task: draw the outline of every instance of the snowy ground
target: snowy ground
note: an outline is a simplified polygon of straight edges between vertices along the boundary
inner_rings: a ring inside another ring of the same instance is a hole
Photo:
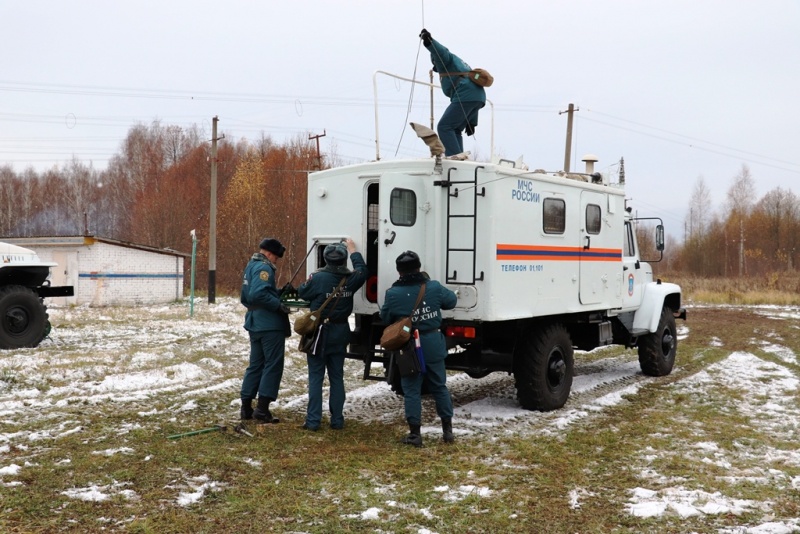
[[[61,410],[74,405],[94,406],[103,403],[142,403],[142,425],[159,411],[147,408],[147,401],[164,392],[176,393],[182,401],[171,410],[193,410],[209,391],[230,397],[229,412],[219,415],[220,420],[234,420],[238,413],[238,390],[247,359],[248,346],[238,302],[221,298],[214,307],[197,303],[194,318],[188,318],[188,306],[174,305],[132,309],[94,308],[50,308],[54,331],[37,349],[0,352],[0,486],[14,487],[25,467],[3,459],[14,447],[33,447],[37,442],[81,430],[79,425],[59,416]],[[477,380],[455,373],[447,379],[455,404],[454,432],[461,440],[490,440],[505,434],[560,434],[566,428],[587,420],[632,396],[650,379],[641,375],[634,351],[609,353],[609,357],[576,358],[576,374],[570,399],[563,409],[548,413],[528,412],[518,406],[512,377],[496,373]],[[623,512],[642,518],[673,514],[683,517],[763,511],[762,525],[729,529],[724,533],[784,533],[800,531],[800,519],[770,521],[770,503],[739,500],[720,493],[689,489],[686,480],[668,480],[651,467],[652,460],[676,453],[719,468],[731,484],[775,484],[800,496],[800,476],[788,475],[781,466],[796,473],[800,463],[800,452],[703,441],[702,436],[679,451],[647,450],[640,455],[640,486],[630,488],[630,498]],[[800,422],[800,373],[797,355],[777,338],[768,334],[753,340],[753,347],[775,356],[785,366],[745,351],[731,351],[724,359],[669,386],[698,400],[723,387],[741,392],[727,400],[733,412],[751,417],[758,430],[783,439],[798,435]],[[382,382],[363,382],[361,363],[349,360],[346,366],[347,398],[345,419],[402,426],[402,401]],[[282,390],[274,412],[285,419],[302,422],[305,408],[306,358],[295,350],[296,338],[287,341],[287,358]],[[102,501],[113,495],[135,495],[135,489],[122,485],[72,488],[63,493],[75,499]],[[176,491],[176,505],[183,506],[200,501],[207,493],[216,491],[215,482],[200,477]],[[492,489],[465,483],[462,487],[435,487],[447,499],[458,500],[468,493],[491,499]],[[755,313],[800,324],[798,309],[766,308]],[[431,402],[426,401],[423,434],[435,439],[439,433]],[[576,487],[568,497],[571,507],[578,508],[593,489]],[[691,322],[678,324],[681,339],[691,335]],[[47,421],[35,431],[25,430],[31,420]],[[126,450],[97,450],[94,454],[127,454]],[[380,511],[368,508],[360,515],[367,520]],[[713,338],[709,346],[725,348],[720,338]],[[165,314],[176,317],[170,321],[152,319]]]

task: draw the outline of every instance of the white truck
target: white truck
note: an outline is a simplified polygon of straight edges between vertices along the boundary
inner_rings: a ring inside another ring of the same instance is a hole
[[[53,262],[43,262],[33,250],[6,243],[0,243],[0,320],[0,349],[16,349],[26,347],[36,347],[49,334],[51,326],[43,299],[49,297],[73,296],[74,292],[73,286],[51,286],[49,282],[50,268],[58,265]]]
[[[528,170],[517,162],[458,161],[436,158],[373,162],[314,172],[308,176],[308,250],[315,248],[306,267],[309,273],[324,265],[323,248],[351,236],[364,254],[370,274],[367,284],[354,295],[355,328],[347,356],[365,361],[364,379],[396,381],[391,353],[383,353],[378,343],[383,327],[378,314],[386,290],[398,278],[394,259],[406,249],[419,253],[424,271],[458,293],[456,309],[444,312],[443,328],[449,351],[445,367],[479,378],[496,371],[513,373],[519,402],[524,409],[547,411],[564,406],[572,386],[574,349],[589,350],[613,343],[637,349],[642,373],[655,377],[671,373],[677,350],[676,318],[686,319],[679,286],[653,279],[652,267],[640,258],[631,208],[625,206],[624,183],[613,183],[593,170],[593,158],[588,159],[586,172],[570,174]],[[655,228],[656,249],[663,252],[664,230],[660,223]],[[383,363],[383,375],[372,376],[373,363]]]

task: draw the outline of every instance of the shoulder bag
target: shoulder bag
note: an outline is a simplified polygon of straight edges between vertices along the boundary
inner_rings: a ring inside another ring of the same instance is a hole
[[[492,75],[486,70],[481,68],[477,68],[466,72],[455,72],[440,74],[444,77],[449,76],[466,76],[471,81],[477,85],[483,87],[490,87],[493,83],[494,80]]]
[[[398,350],[404,347],[410,341],[412,330],[412,322],[411,318],[414,312],[422,301],[425,292],[426,284],[423,283],[416,301],[410,315],[399,320],[387,326],[384,330],[380,340],[380,346],[386,350]]]
[[[324,302],[317,310],[305,312],[300,316],[295,319],[293,328],[295,332],[302,336],[312,334],[320,324],[321,313],[335,295],[337,299],[348,277],[344,277],[340,282],[336,289]]]

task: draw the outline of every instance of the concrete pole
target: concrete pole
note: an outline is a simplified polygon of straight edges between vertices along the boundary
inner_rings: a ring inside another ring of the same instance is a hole
[[[211,170],[210,212],[209,251],[208,292],[208,300],[209,304],[215,303],[216,281],[216,225],[217,191],[217,129],[218,117],[214,116],[212,120]]]
[[[567,130],[566,143],[565,153],[564,172],[570,172],[571,148],[572,141],[573,119],[573,114],[575,110],[574,104],[570,103],[567,110],[568,118]]]

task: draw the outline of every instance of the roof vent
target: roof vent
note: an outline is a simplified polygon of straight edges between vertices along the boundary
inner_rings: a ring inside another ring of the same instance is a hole
[[[598,157],[592,154],[588,154],[584,156],[583,155],[582,160],[585,164],[585,173],[590,175],[594,173],[594,165],[599,159]]]

